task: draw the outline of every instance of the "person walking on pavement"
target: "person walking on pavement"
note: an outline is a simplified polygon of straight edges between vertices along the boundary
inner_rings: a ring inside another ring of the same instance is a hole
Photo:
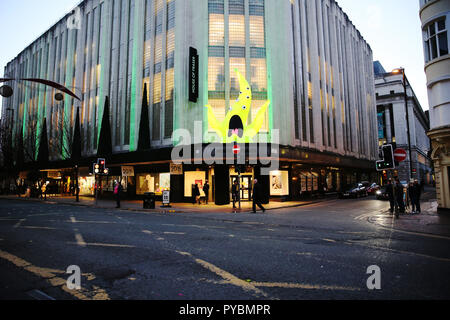
[[[205,194],[205,202],[206,206],[208,204],[209,192],[210,187],[208,181],[206,180],[204,187],[203,185],[203,190]]]
[[[240,198],[240,187],[237,179],[235,179],[233,184],[232,187],[232,193],[233,205],[233,209],[236,209],[236,202],[239,202]]]
[[[390,210],[391,214],[394,213],[395,205],[394,189],[391,178],[390,180],[389,178],[388,183],[388,184],[386,188],[386,193],[388,196],[388,197],[390,204]]]
[[[413,213],[421,213],[420,200],[421,195],[422,191],[422,187],[419,183],[417,179],[414,180],[414,181],[412,193],[412,200],[414,200]]]
[[[396,216],[398,219],[399,213],[404,213],[405,209],[405,207],[403,199],[404,188],[402,184],[400,182],[398,178],[397,177],[394,188],[394,193],[396,205]]]
[[[114,192],[114,196],[116,200],[116,208],[120,208],[121,206],[121,193],[123,188],[122,187],[121,183],[119,183],[116,179],[115,181]]]
[[[258,206],[263,212],[264,213],[266,211],[264,207],[263,207],[261,203],[262,193],[262,186],[259,184],[257,179],[254,180],[253,193],[253,197],[252,195],[253,203],[253,213],[256,213],[256,206]]]
[[[193,193],[194,200],[194,204],[198,203],[199,205],[200,203],[200,192],[198,184],[195,184],[194,189],[194,195]]]

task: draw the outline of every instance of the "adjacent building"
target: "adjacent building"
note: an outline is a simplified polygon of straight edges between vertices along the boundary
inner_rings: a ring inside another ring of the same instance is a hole
[[[392,144],[397,148],[404,149],[407,153],[407,157],[405,161],[399,163],[397,168],[392,172],[392,176],[398,176],[401,181],[407,181],[410,179],[417,179],[421,182],[428,183],[432,183],[432,160],[429,158],[431,149],[430,140],[426,133],[430,130],[430,125],[428,117],[422,108],[409,82],[407,77],[405,77],[407,99],[405,99],[403,80],[403,76],[401,72],[386,72],[380,63],[377,60],[374,64],[375,76],[375,86],[377,105],[378,139],[380,147],[384,144]],[[408,107],[409,122],[406,121],[406,104]],[[409,151],[411,149],[412,160],[409,159]],[[389,177],[386,173],[385,177]]]
[[[449,41],[448,32],[450,25],[450,0],[420,0],[420,17],[422,24],[422,31],[424,44],[425,62],[425,70],[427,78],[428,95],[430,107],[430,130],[428,134],[432,142],[432,158],[434,162],[436,179],[437,196],[439,209],[450,209],[450,68]]]
[[[132,194],[170,190],[175,201],[186,201],[191,195],[191,184],[210,181],[212,198],[218,194],[228,194],[229,183],[238,176],[234,166],[208,165],[204,163],[184,164],[181,169],[172,167],[171,151],[174,146],[173,132],[185,128],[192,136],[200,130],[202,149],[218,138],[208,119],[208,104],[217,120],[221,122],[242,93],[237,70],[247,80],[252,92],[251,105],[247,106],[248,124],[252,123],[266,102],[270,101],[254,144],[265,139],[280,148],[270,155],[280,159],[280,167],[262,180],[270,196],[297,198],[320,192],[336,192],[349,184],[376,179],[375,164],[378,154],[375,93],[371,48],[334,0],[84,0],[75,10],[64,17],[30,45],[5,67],[5,78],[44,78],[63,84],[81,97],[81,102],[66,95],[63,101],[55,100],[55,90],[41,86],[24,86],[19,82],[8,82],[16,93],[4,102],[4,116],[13,117],[14,131],[25,138],[39,140],[32,128],[40,128],[46,118],[49,141],[59,139],[66,127],[73,131],[77,110],[80,110],[84,161],[80,166],[80,183],[83,194],[93,193],[94,179],[87,169],[96,157],[106,96],[110,103],[110,120],[113,151],[107,160],[111,176],[103,181],[104,190],[111,190],[112,181],[123,176],[123,167],[131,174],[123,179],[124,188]],[[69,158],[61,148],[51,153],[51,168],[43,168],[64,182],[71,169],[64,160]],[[254,164],[246,157],[246,169],[242,173],[243,199],[249,199],[252,178],[260,175],[260,156]],[[149,105],[148,124],[150,133],[145,150],[138,148],[145,86]],[[252,143],[246,143],[245,150],[252,149]],[[7,113],[6,109],[14,109],[15,113]]]

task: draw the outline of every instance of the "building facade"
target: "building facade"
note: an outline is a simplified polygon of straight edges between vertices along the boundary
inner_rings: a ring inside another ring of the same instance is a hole
[[[110,158],[113,175],[121,176],[120,166],[134,167],[134,177],[125,178],[125,189],[130,184],[137,194],[168,189],[182,195],[177,201],[190,197],[190,186],[194,182],[212,181],[212,197],[217,190],[214,184],[217,167],[205,165],[183,165],[181,177],[170,173],[170,151],[174,145],[173,132],[183,128],[193,136],[200,130],[202,145],[220,140],[208,120],[208,104],[217,120],[222,121],[241,93],[239,74],[248,81],[251,92],[251,104],[248,108],[248,124],[262,117],[262,125],[254,141],[267,141],[280,146],[280,168],[266,181],[272,195],[295,197],[322,191],[338,191],[346,184],[375,179],[374,162],[377,158],[376,111],[371,48],[335,1],[243,0],[86,0],[35,41],[5,67],[5,78],[44,78],[63,84],[80,97],[80,101],[67,96],[60,103],[54,99],[56,91],[39,85],[26,86],[19,82],[10,82],[15,94],[4,102],[4,116],[12,116],[16,134],[39,140],[32,128],[39,128],[46,118],[49,140],[58,140],[68,127],[67,137],[73,131],[76,109],[80,110],[84,159],[92,159],[96,157],[106,96],[110,103],[110,118],[113,153]],[[137,158],[144,86],[148,93],[150,138],[148,155]],[[195,48],[198,54],[198,96],[193,103],[190,98],[191,48]],[[248,164],[243,185],[251,189],[251,178],[258,176],[256,167]],[[68,158],[61,147],[59,152],[50,152],[52,161],[62,161]],[[92,192],[92,178],[86,174],[85,180],[86,192]],[[229,179],[237,174],[231,165],[224,176]],[[269,101],[269,106],[262,115],[258,111]],[[270,183],[271,179],[282,181],[281,185]],[[5,112],[8,108],[16,110],[13,114]]]
[[[425,62],[425,71],[427,78],[428,95],[430,107],[430,111],[431,129],[428,134],[432,142],[432,158],[434,162],[436,178],[436,186],[439,209],[450,210],[450,63],[448,30],[450,25],[450,0],[420,0],[421,9],[420,14],[424,44]]]
[[[406,106],[404,94],[403,77],[401,73],[395,73],[387,72],[380,66],[379,62],[375,62],[375,87],[377,103],[378,139],[380,147],[384,144],[393,144],[398,148],[404,149],[407,153],[407,157],[405,161],[399,163],[398,167],[392,173],[393,176],[398,176],[401,181],[407,181],[411,178],[429,184],[432,182],[432,164],[429,153],[431,149],[430,140],[427,134],[430,128],[429,120],[422,108],[406,76],[406,86],[409,123],[409,129],[406,119]],[[412,162],[409,158],[409,152],[408,131],[411,150]]]

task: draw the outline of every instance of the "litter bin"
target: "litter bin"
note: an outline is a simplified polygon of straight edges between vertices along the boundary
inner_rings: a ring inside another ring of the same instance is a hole
[[[145,193],[144,196],[143,208],[146,209],[155,209],[155,193]]]

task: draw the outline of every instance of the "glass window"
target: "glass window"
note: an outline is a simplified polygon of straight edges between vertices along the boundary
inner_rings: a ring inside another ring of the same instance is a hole
[[[229,18],[229,45],[232,46],[236,46],[245,47],[245,17],[242,15],[230,15]]]
[[[426,62],[437,58],[444,55],[448,54],[448,40],[445,19],[441,19],[432,23],[424,29],[425,52],[425,56]]]
[[[251,83],[252,91],[255,92],[266,92],[267,90],[267,73],[266,60],[264,59],[251,59]]]
[[[231,58],[231,56],[229,60],[230,62],[230,90],[233,91],[239,91],[240,89],[239,80],[235,70],[236,69],[240,72],[243,77],[246,78],[246,63],[245,58]]]
[[[208,91],[225,91],[225,62],[223,57],[209,57],[208,68]]]
[[[225,118],[226,113],[225,106],[225,100],[221,99],[209,99],[209,105],[211,105],[213,112],[218,122],[222,122]],[[210,126],[208,130],[213,131],[213,130]]]
[[[225,31],[224,24],[224,15],[222,14],[210,14],[209,29],[209,45],[212,46],[223,46],[224,44]]]
[[[252,103],[251,109],[252,121],[254,121],[258,112],[260,109],[266,102],[265,100],[253,100]],[[260,132],[267,132],[269,131],[268,124],[268,112],[266,111],[263,124]]]
[[[253,47],[265,47],[264,30],[264,17],[262,16],[250,16],[250,46]]]

